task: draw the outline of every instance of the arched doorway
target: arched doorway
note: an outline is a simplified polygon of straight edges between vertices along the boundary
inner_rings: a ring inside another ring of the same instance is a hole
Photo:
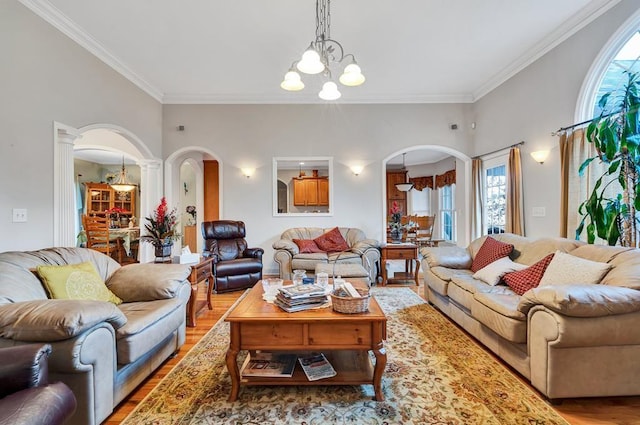
[[[457,241],[458,245],[467,246],[471,239],[469,207],[470,203],[471,189],[471,158],[464,154],[454,149],[448,147],[437,145],[416,145],[396,151],[384,158],[382,162],[382,187],[383,192],[381,234],[386,236],[387,219],[389,206],[386,201],[387,185],[386,175],[387,163],[394,158],[406,153],[406,158],[409,159],[412,152],[416,152],[426,150],[430,150],[442,153],[457,159],[460,166],[456,167],[458,175],[457,178],[460,183],[457,189],[459,193],[458,199],[462,200],[456,208],[458,211],[458,222]]]
[[[146,217],[158,202],[162,194],[161,163],[159,159],[154,158],[147,146],[133,133],[126,129],[112,124],[94,124],[78,128],[55,122],[54,127],[54,246],[76,246],[75,218],[77,213],[75,202],[74,148],[86,147],[101,148],[112,151],[116,150],[135,160],[140,169],[140,206],[139,217]],[[152,261],[153,257],[152,248],[144,243],[140,251],[140,262]],[[82,139],[85,134],[99,137],[87,137],[87,141],[83,143]]]
[[[186,163],[194,173],[193,178],[193,188],[187,187],[187,190],[195,192],[196,217],[195,222],[195,232],[197,252],[201,252],[203,248],[203,243],[200,230],[202,221],[207,221],[207,217],[211,217],[211,212],[206,210],[211,208],[208,194],[205,194],[205,176],[210,173],[206,163],[215,162],[217,166],[216,181],[207,183],[215,185],[218,195],[215,201],[217,211],[223,212],[223,165],[218,155],[208,149],[195,146],[181,148],[170,155],[165,162],[165,195],[170,206],[175,204],[182,217],[185,212],[187,206],[184,202],[184,182],[181,176],[181,169]],[[220,212],[216,215],[223,216]]]

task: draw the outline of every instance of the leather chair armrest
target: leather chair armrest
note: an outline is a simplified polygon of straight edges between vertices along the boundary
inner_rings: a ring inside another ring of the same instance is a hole
[[[203,257],[208,258],[212,258],[214,264],[219,262],[219,256],[213,252],[211,251],[203,251]]]
[[[264,249],[260,248],[248,248],[244,251],[243,256],[245,257],[249,257],[256,258],[262,260],[262,257],[264,253]]]
[[[0,425],[56,425],[65,423],[75,411],[77,404],[74,394],[64,383],[59,382],[49,385],[23,390],[0,399]]]
[[[0,349],[0,398],[22,390],[47,384],[48,374],[48,357],[51,353],[51,346],[48,344],[30,344],[4,348]]]

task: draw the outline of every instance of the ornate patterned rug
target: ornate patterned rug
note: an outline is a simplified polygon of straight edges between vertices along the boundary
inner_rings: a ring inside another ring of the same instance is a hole
[[[125,420],[123,424],[319,424],[484,424],[568,424],[533,391],[466,335],[425,302],[409,288],[373,288],[373,293],[388,317],[387,364],[383,379],[384,402],[374,402],[372,385],[346,386],[241,387],[239,402],[226,402],[231,387],[225,363],[225,355],[228,343],[228,324],[221,319],[137,407]]]

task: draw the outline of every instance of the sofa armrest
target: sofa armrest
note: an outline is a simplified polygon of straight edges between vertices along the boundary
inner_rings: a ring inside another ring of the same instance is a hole
[[[272,244],[273,249],[276,250],[285,250],[289,252],[292,256],[297,255],[299,252],[299,248],[292,240],[286,239],[280,239]]]
[[[438,266],[455,269],[468,269],[471,267],[472,261],[471,255],[467,249],[455,246],[445,247],[424,247],[420,249],[420,252],[429,267],[434,267]]]
[[[640,311],[640,291],[628,288],[596,284],[573,284],[571,285],[551,285],[534,288],[524,293],[518,305],[518,310],[526,315],[535,305],[541,305],[560,314],[573,317],[598,317],[630,313]]]
[[[10,395],[0,400],[0,425],[56,425],[65,423],[71,416],[75,410],[77,405],[75,396],[69,387],[60,381],[53,384],[35,388],[26,389]]]
[[[243,256],[246,258],[256,258],[262,260],[262,257],[264,253],[264,249],[260,248],[248,248],[244,251]]]
[[[72,300],[39,300],[7,304],[0,307],[0,335],[5,338],[30,342],[48,342],[64,340],[78,335],[99,323],[107,322],[115,329],[122,327],[127,321],[126,316],[114,304],[102,301]]]
[[[372,239],[364,239],[357,242],[350,248],[352,252],[356,253],[362,256],[367,250],[372,249],[377,249],[380,245],[378,240]]]
[[[29,344],[3,348],[0,351],[0,398],[24,389],[31,388],[47,384],[48,380],[48,357],[51,353],[51,346],[48,344]]]
[[[192,271],[190,265],[168,264],[161,264],[147,263],[145,264],[132,264],[122,267],[112,274],[106,283],[107,287],[125,302],[149,301],[156,300],[173,298],[177,297],[181,287],[186,284],[186,281]]]

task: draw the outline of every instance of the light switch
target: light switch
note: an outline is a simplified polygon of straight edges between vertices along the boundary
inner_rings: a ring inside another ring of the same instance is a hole
[[[546,215],[546,208],[544,207],[533,207],[532,210],[532,216],[535,217],[545,217]]]
[[[17,223],[18,222],[27,222],[27,209],[15,209],[15,208],[11,211],[13,211],[13,222]]]

